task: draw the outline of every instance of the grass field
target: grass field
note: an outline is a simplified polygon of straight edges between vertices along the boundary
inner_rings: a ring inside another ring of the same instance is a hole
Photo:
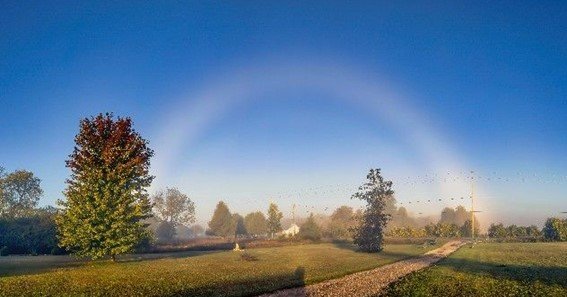
[[[443,260],[435,266],[411,275],[392,285],[386,293],[387,296],[567,296],[567,243],[489,243],[477,245],[473,248],[463,247],[448,258]]]
[[[227,296],[248,295],[271,291],[282,288],[308,284],[338,277],[355,272],[370,269],[405,258],[423,253],[427,250],[417,245],[387,245],[384,251],[379,254],[356,253],[351,245],[329,243],[253,249],[249,251],[258,261],[244,261],[240,252],[192,252],[143,255],[138,257],[123,259],[118,264],[106,261],[92,263],[76,262],[65,256],[27,257],[10,257],[0,258],[0,295],[15,296],[42,295],[73,295],[166,296],[177,295],[200,296]],[[153,259],[156,257],[167,257],[160,259]]]

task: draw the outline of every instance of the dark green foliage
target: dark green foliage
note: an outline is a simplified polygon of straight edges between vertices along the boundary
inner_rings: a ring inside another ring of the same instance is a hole
[[[270,203],[268,211],[268,221],[267,219],[268,230],[269,234],[273,237],[275,233],[276,233],[282,230],[281,221],[282,217],[283,219],[283,214],[279,210],[278,206],[274,203]]]
[[[545,239],[552,241],[567,241],[567,219],[552,218],[548,218],[546,222],[542,231]]]
[[[298,235],[301,239],[305,239],[317,241],[321,239],[321,230],[320,228],[315,221],[313,214],[312,212],[305,222],[300,227]]]
[[[380,169],[371,169],[367,176],[367,182],[358,188],[358,192],[352,195],[352,199],[359,199],[366,202],[367,206],[363,213],[360,225],[354,231],[354,243],[358,245],[361,250],[367,252],[378,252],[382,250],[384,231],[391,216],[385,213],[386,207],[386,203],[391,196],[395,193],[392,189],[392,182],[384,180],[380,173]]]
[[[0,219],[0,247],[5,247],[4,252],[12,254],[49,254],[53,251],[61,253],[57,246],[56,231],[56,227],[54,219],[56,213],[54,208],[45,208],[43,209],[37,209],[23,217]]]
[[[147,142],[132,127],[131,118],[113,118],[112,114],[100,115],[82,120],[80,124],[80,130],[75,139],[75,147],[65,165],[72,171],[65,191],[66,201],[58,201],[63,210],[56,219],[61,246],[79,255],[95,259],[110,256],[113,260],[116,255],[131,252],[150,234],[142,220],[151,216],[151,204],[146,190],[153,180],[153,176],[149,175],[150,159],[154,152],[147,146]]]
[[[211,221],[208,223],[209,227],[207,231],[209,235],[219,236],[223,237],[227,237],[234,236],[234,232],[232,216],[226,204],[221,200],[217,205],[212,217]]]

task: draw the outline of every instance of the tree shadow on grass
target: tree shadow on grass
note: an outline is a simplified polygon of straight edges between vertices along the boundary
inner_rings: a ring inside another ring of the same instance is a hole
[[[437,266],[442,267],[446,267],[459,272],[481,276],[489,276],[495,278],[514,280],[514,281],[531,283],[537,281],[549,285],[558,285],[567,288],[567,267],[555,266],[530,265],[514,264],[505,264],[479,261],[475,260],[458,258],[446,258],[438,263]]]
[[[291,273],[284,273],[253,277],[243,280],[238,281],[213,283],[205,286],[188,288],[180,290],[167,296],[192,296],[196,297],[203,296],[223,296],[227,297],[236,296],[257,296],[263,294],[273,295],[280,297],[302,297],[307,296],[305,286],[305,267],[299,266]]]

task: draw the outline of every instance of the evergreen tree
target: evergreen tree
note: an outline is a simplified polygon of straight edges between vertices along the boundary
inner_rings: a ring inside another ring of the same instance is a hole
[[[380,169],[371,169],[368,174],[366,183],[359,187],[358,192],[352,195],[351,199],[359,199],[365,201],[367,205],[362,215],[362,219],[359,226],[354,231],[354,243],[358,245],[361,250],[367,252],[378,252],[382,250],[384,232],[390,218],[389,214],[385,213],[387,202],[394,193],[391,181],[385,181],[380,172]]]
[[[114,119],[112,113],[89,118],[83,119],[80,124],[80,130],[75,139],[75,147],[66,164],[71,171],[71,177],[66,181],[67,187],[65,191],[66,201],[57,201],[63,210],[56,220],[58,227],[59,245],[80,256],[85,256],[94,259],[110,256],[114,260],[116,255],[130,252],[149,235],[142,220],[151,216],[151,206],[146,189],[152,182],[153,176],[149,175],[150,159],[154,152],[148,148],[147,143],[132,127],[131,118],[120,118]]]
[[[283,219],[283,214],[279,210],[278,206],[274,203],[270,203],[268,211],[268,231],[272,238],[274,234],[282,230],[281,221],[282,217]]]
[[[315,221],[313,213],[312,212],[306,221],[306,222],[301,225],[298,234],[300,238],[304,239],[315,240],[315,241],[320,240],[321,236],[321,230],[320,228]]]
[[[232,216],[226,204],[221,200],[217,205],[212,217],[211,221],[208,223],[209,227],[209,234],[218,236],[227,237],[234,235],[233,229],[233,225]]]

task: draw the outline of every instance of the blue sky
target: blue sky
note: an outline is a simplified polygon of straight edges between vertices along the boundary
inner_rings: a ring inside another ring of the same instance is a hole
[[[561,1],[547,2],[404,3],[388,4],[374,1],[347,5],[325,1],[306,4],[301,1],[279,5],[253,1],[235,1],[229,4],[211,1],[185,3],[164,1],[153,4],[46,2],[0,3],[0,163],[9,170],[27,168],[40,176],[45,193],[41,204],[53,204],[60,196],[68,173],[63,162],[72,149],[80,118],[108,111],[133,118],[136,128],[157,147],[173,111],[180,112],[198,99],[192,96],[232,73],[245,77],[247,67],[269,67],[275,59],[280,64],[310,62],[345,65],[404,94],[404,101],[421,115],[458,155],[465,168],[494,178],[479,185],[487,192],[487,220],[541,224],[541,220],[567,208],[567,7]],[[199,220],[205,223],[218,199],[224,199],[238,212],[267,208],[268,199],[278,200],[285,210],[293,201],[320,207],[353,203],[346,193],[327,193],[324,200],[313,192],[294,200],[278,197],[316,187],[336,186],[346,188],[360,183],[369,167],[381,167],[395,182],[405,175],[418,180],[426,175],[438,174],[419,157],[412,142],[384,119],[353,104],[334,100],[334,94],[316,88],[288,86],[285,90],[268,91],[215,117],[175,157],[176,167],[162,185],[178,186],[196,200]],[[413,189],[399,181],[398,200],[405,201],[439,193],[428,185]],[[437,213],[443,205],[417,206],[411,212]],[[513,180],[499,183],[498,178]]]

